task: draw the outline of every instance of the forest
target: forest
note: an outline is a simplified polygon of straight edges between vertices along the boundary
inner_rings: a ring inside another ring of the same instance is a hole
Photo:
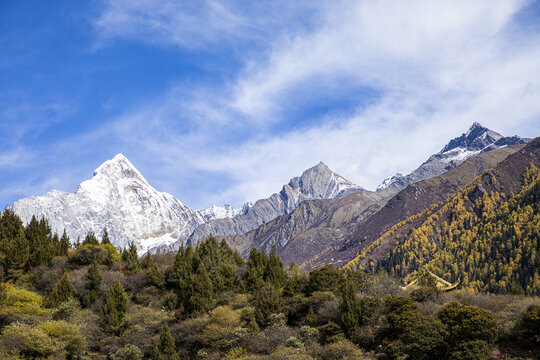
[[[46,220],[34,218],[26,227],[14,213],[6,208],[0,218],[0,358],[5,359],[372,359],[536,359],[540,351],[540,298],[523,294],[531,290],[508,291],[507,285],[492,288],[499,294],[482,293],[470,274],[469,284],[451,292],[441,292],[427,271],[418,271],[418,287],[409,293],[399,286],[401,272],[369,274],[361,270],[345,271],[328,266],[308,272],[291,263],[286,269],[274,251],[268,254],[253,249],[246,261],[225,243],[211,236],[195,246],[181,247],[177,253],[138,256],[136,246],[118,250],[110,242],[107,232],[99,239],[92,232],[73,245],[65,233],[61,236],[53,234]],[[453,218],[466,225],[447,224],[443,233],[472,236],[492,228],[491,219],[512,219],[523,236],[515,236],[501,252],[513,253],[514,242],[519,245],[524,237],[531,236],[527,226],[532,196],[538,207],[538,181],[531,181],[526,190],[508,201],[503,209],[491,206],[497,198],[484,197],[474,206],[473,213],[490,220],[481,228],[469,210],[461,210],[459,200],[453,206]],[[527,271],[518,272],[514,277],[496,279],[495,283],[511,284],[528,278]],[[512,256],[514,264],[521,264],[529,249],[520,247],[521,257]],[[492,230],[506,235],[506,226]],[[474,246],[489,247],[486,239]],[[453,281],[452,272],[441,273]],[[441,251],[440,261],[450,255]]]
[[[514,195],[511,191],[508,195],[503,191],[478,191],[481,187],[481,176],[465,187],[445,203],[437,203],[423,212],[405,220],[393,227],[374,243],[362,251],[357,258],[348,265],[350,269],[356,269],[360,260],[369,258],[369,254],[384,241],[394,238],[398,245],[387,255],[378,261],[372,261],[365,267],[366,271],[374,273],[384,271],[409,281],[416,276],[418,271],[425,268],[453,283],[482,292],[540,295],[540,172],[536,167],[531,165],[523,176],[523,185],[520,192]],[[487,173],[490,184],[496,184],[497,178]],[[414,226],[406,226],[415,223],[420,219],[426,219]],[[403,235],[403,229],[408,232]]]

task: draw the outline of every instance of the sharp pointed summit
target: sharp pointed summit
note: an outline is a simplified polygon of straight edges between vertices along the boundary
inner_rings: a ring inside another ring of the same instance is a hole
[[[239,214],[229,219],[219,219],[210,221],[196,228],[189,238],[188,243],[194,244],[200,239],[210,235],[219,236],[230,236],[246,233],[278,217],[278,216],[292,213],[302,201],[309,200],[336,198],[346,196],[352,193],[365,190],[330,170],[325,163],[321,161],[316,165],[305,170],[300,176],[292,178],[289,183],[283,186],[280,192],[272,195],[268,198],[256,201],[253,205],[246,208]]]
[[[469,128],[467,132],[453,139],[439,152],[433,155],[418,168],[411,173],[405,176],[398,173],[384,180],[381,185],[377,188],[378,191],[386,189],[396,192],[406,187],[411,184],[437,176],[459,165],[469,158],[478,154],[508,145],[525,144],[528,140],[516,136],[506,137],[481,125],[480,123],[474,122]]]
[[[211,219],[233,216],[239,212],[228,205],[216,206],[198,211],[189,208],[171,194],[160,192],[153,188],[129,160],[122,154],[118,154],[111,159],[106,161],[95,170],[92,178],[81,183],[74,194],[53,190],[42,196],[23,198],[12,205],[13,211],[18,214],[25,223],[29,222],[33,215],[47,218],[54,232],[62,233],[65,229],[70,238],[74,241],[79,237],[84,238],[88,232],[93,231],[99,237],[107,227],[112,243],[116,246],[122,248],[134,242],[142,254],[150,248],[171,244],[186,239],[197,226]]]

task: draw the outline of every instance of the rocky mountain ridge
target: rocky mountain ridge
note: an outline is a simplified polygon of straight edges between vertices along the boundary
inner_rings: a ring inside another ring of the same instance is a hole
[[[437,176],[456,167],[462,163],[467,159],[478,154],[498,148],[510,145],[525,144],[529,140],[514,136],[506,137],[481,125],[481,124],[475,121],[465,134],[451,140],[441,151],[436,154],[432,155],[414,171],[407,175],[402,175],[400,172],[387,178],[377,187],[377,190],[391,189],[396,192],[401,190],[411,184]]]

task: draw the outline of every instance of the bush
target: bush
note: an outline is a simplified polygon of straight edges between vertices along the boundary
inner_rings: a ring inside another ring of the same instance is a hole
[[[139,360],[143,358],[143,354],[142,353],[137,346],[136,346],[129,344],[110,355],[111,360]]]
[[[79,266],[89,265],[95,262],[106,265],[112,265],[109,263],[118,261],[121,259],[121,255],[118,251],[116,247],[111,244],[100,244],[94,245],[90,244],[86,244],[79,247],[69,254],[69,262],[74,265]]]
[[[37,327],[52,338],[57,340],[61,344],[62,344],[69,357],[74,357],[83,353],[86,348],[86,340],[82,335],[78,327],[65,321],[61,320],[55,321],[47,321]]]
[[[461,342],[456,349],[452,353],[449,358],[451,360],[486,360],[491,359],[491,347],[486,341],[480,340],[474,340],[470,341]]]
[[[309,275],[309,279],[308,290],[311,293],[317,291],[330,291],[338,294],[345,280],[345,278],[342,272],[333,268],[331,265],[326,265],[320,269],[311,271]]]
[[[540,343],[540,305],[531,305],[523,314],[520,321],[520,327],[523,333],[523,337],[528,340],[533,342]]]
[[[40,357],[47,357],[53,355],[58,355],[62,353],[62,348],[58,342],[39,329],[25,324],[17,323],[5,327],[0,338],[0,348],[10,354],[33,358]]]
[[[75,317],[80,311],[80,306],[77,300],[72,298],[60,304],[55,310],[52,315],[53,320],[69,320]]]
[[[12,307],[15,311],[30,315],[37,315],[39,316],[47,314],[49,311],[43,308],[43,298],[39,295],[33,292],[15,287],[11,284],[3,284],[3,294],[4,300],[0,304],[8,307]]]
[[[348,340],[343,339],[339,341],[329,344],[324,347],[322,351],[321,358],[324,360],[332,360],[336,359],[349,360],[366,360],[371,358],[370,356],[365,354],[362,350]]]
[[[452,345],[462,341],[481,340],[485,341],[490,344],[496,341],[498,333],[496,320],[490,312],[473,306],[461,305],[455,301],[442,307],[438,314],[438,317],[448,330],[450,338],[449,341]]]

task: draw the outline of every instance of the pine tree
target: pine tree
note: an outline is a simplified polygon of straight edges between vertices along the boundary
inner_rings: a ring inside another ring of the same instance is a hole
[[[90,266],[87,273],[86,278],[87,282],[86,286],[87,290],[84,295],[82,300],[82,304],[86,307],[90,306],[93,303],[99,298],[100,294],[100,286],[102,279],[102,277],[96,262],[93,262]]]
[[[98,267],[97,262],[93,262],[88,269],[87,275],[86,276],[87,284],[87,288],[90,290],[94,290],[98,291],[102,280],[102,276],[100,272]]]
[[[57,307],[57,306],[73,297],[73,287],[68,277],[67,273],[65,273],[60,280],[55,286],[50,293],[47,298],[47,306],[50,307]]]
[[[124,262],[125,261],[127,262],[126,267],[125,269],[128,274],[133,274],[137,272],[141,269],[141,265],[140,260],[138,256],[136,244],[132,243],[129,249],[126,253]],[[123,257],[124,259],[124,255],[123,253]]]
[[[267,283],[255,292],[253,301],[255,309],[255,317],[258,323],[262,328],[268,325],[269,318],[271,314],[276,314],[281,312],[282,308],[282,304],[280,295],[279,290],[275,288],[272,284]]]
[[[83,242],[83,245],[99,245],[99,243],[93,231],[90,231],[86,236]]]
[[[258,252],[255,248],[251,248],[250,255],[247,264],[247,269],[246,273],[244,277],[244,285],[248,291],[253,292],[262,287],[264,283],[264,278],[265,270],[269,261],[269,260],[265,252]]]
[[[62,236],[60,240],[59,249],[59,254],[63,256],[67,256],[70,248],[71,248],[71,243],[69,237],[68,238],[65,228]]]
[[[101,240],[101,244],[111,244],[108,233],[107,228],[104,228],[104,232]]]
[[[100,313],[101,321],[102,325],[107,332],[116,335],[120,335],[127,326],[126,317],[129,301],[128,297],[121,283],[117,279],[111,286],[106,293],[104,305]]]
[[[142,269],[147,269],[151,268],[154,264],[154,262],[150,253],[147,253],[144,257],[141,262],[141,265]]]
[[[355,286],[351,282],[347,281],[343,287],[342,292],[342,302],[339,309],[340,315],[341,325],[346,335],[349,339],[352,337],[355,328],[358,324],[359,318],[359,302],[355,292]]]
[[[164,279],[156,264],[152,264],[147,274],[147,283],[156,287],[156,288],[160,288],[164,286]]]
[[[189,296],[187,310],[191,313],[204,313],[212,309],[214,292],[213,285],[204,265],[199,259],[195,258],[194,263],[195,272],[192,278],[192,282],[190,286]]]
[[[285,281],[286,277],[285,271],[283,265],[281,261],[277,255],[275,246],[272,246],[272,248],[268,263],[267,264],[264,276],[265,280],[268,281],[278,288],[282,287]]]
[[[169,328],[165,323],[161,328],[159,342],[154,349],[151,358],[154,360],[175,360],[179,359],[176,353],[175,343],[174,339],[171,335]]]

